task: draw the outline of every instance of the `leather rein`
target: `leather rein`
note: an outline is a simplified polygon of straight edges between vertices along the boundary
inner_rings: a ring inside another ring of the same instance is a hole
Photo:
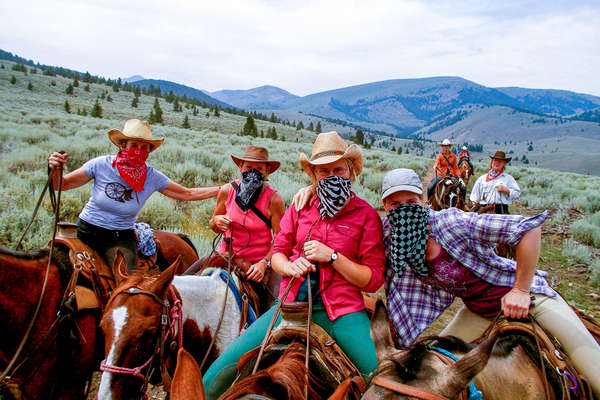
[[[141,372],[151,365],[156,356],[159,356],[160,368],[162,377],[162,381],[166,389],[170,387],[171,380],[166,367],[166,363],[167,353],[165,347],[169,338],[177,339],[177,348],[182,348],[183,319],[181,297],[172,284],[170,287],[170,293],[173,299],[173,303],[171,306],[168,299],[162,299],[152,292],[136,287],[130,287],[115,294],[113,298],[120,294],[124,294],[132,296],[137,295],[144,295],[149,297],[161,306],[160,329],[160,333],[157,337],[155,349],[149,359],[141,365],[133,368],[121,367],[107,364],[106,359],[101,362],[99,370],[116,374],[127,375],[133,376],[144,380],[141,391],[147,399],[146,390],[153,368],[147,368],[145,375]]]

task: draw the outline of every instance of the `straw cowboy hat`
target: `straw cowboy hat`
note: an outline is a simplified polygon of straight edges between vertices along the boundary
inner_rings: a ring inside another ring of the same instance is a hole
[[[468,149],[467,146],[462,146],[462,150],[467,150]]]
[[[360,148],[355,144],[348,146],[342,137],[334,131],[319,134],[313,145],[310,161],[305,153],[300,153],[299,159],[302,167],[314,182],[315,177],[310,165],[321,165],[331,163],[341,159],[347,159],[351,160],[354,171],[354,175],[360,174],[363,164],[363,157]]]
[[[150,145],[150,152],[156,150],[163,142],[165,138],[155,139],[153,140],[150,126],[148,122],[135,119],[126,120],[123,130],[113,129],[108,132],[108,136],[111,141],[120,148],[120,141],[133,139],[143,141]]]
[[[512,157],[508,157],[507,159],[505,152],[501,151],[496,151],[494,155],[492,156],[488,156],[492,159],[497,159],[506,161],[507,163],[511,161],[512,159]]]
[[[441,146],[451,146],[455,143],[453,143],[448,139],[447,138],[445,139],[440,143],[438,144]]]
[[[241,168],[244,161],[266,163],[267,165],[268,175],[274,172],[278,169],[280,165],[280,161],[269,160],[268,150],[265,148],[252,145],[248,145],[245,150],[245,154],[241,157],[237,157],[231,154],[232,159],[237,166]]]

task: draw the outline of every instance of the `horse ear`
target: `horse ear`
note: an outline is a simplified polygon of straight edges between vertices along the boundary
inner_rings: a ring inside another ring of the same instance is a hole
[[[205,393],[203,384],[201,371],[193,357],[183,347],[178,350],[176,367],[171,386],[170,399],[175,400],[206,400]]]
[[[151,287],[151,291],[159,297],[163,297],[172,281],[176,271],[178,269],[182,259],[181,256],[178,256],[175,262],[158,276],[158,277]]]
[[[480,372],[484,369],[488,362],[490,355],[495,343],[501,333],[497,329],[490,337],[466,354],[455,364],[454,364],[449,372],[451,384],[447,393],[443,394],[449,398],[454,398],[467,387],[470,381]]]
[[[120,249],[116,249],[116,253],[114,262],[113,267],[113,274],[115,278],[117,286],[118,286],[128,277],[126,261],[124,256]]]
[[[390,332],[388,313],[383,301],[378,300],[375,307],[375,311],[371,320],[371,336],[375,345],[377,356],[379,362],[388,357],[396,351]]]

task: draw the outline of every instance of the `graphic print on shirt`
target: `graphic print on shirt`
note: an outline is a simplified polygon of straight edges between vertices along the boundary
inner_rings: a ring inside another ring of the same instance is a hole
[[[133,194],[133,189],[127,189],[127,187],[120,183],[116,182],[111,182],[106,185],[105,189],[105,193],[108,198],[124,203],[129,200],[133,199],[132,192]]]

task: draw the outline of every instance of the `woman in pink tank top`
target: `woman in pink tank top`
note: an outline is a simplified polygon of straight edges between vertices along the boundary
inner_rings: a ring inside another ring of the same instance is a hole
[[[214,232],[224,234],[224,238],[232,238],[232,249],[236,256],[243,258],[252,264],[247,273],[247,278],[257,282],[263,280],[266,271],[270,266],[273,237],[279,230],[279,223],[284,213],[285,207],[281,196],[265,181],[269,175],[277,170],[280,165],[278,161],[268,160],[268,150],[259,146],[248,145],[242,157],[231,156],[233,160],[240,169],[241,177],[233,182],[222,186],[217,197],[217,203],[209,225]],[[228,250],[227,243],[223,239],[218,251],[225,254]]]

